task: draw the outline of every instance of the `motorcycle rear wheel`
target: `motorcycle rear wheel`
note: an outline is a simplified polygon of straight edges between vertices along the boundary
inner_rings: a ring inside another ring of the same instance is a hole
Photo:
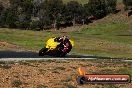
[[[56,55],[54,56],[59,57],[66,57],[64,56],[68,53],[67,52],[63,52],[60,48],[60,46],[57,46],[56,51]]]
[[[65,53],[59,50],[57,50],[55,56],[58,57],[66,57],[64,56],[68,53]]]

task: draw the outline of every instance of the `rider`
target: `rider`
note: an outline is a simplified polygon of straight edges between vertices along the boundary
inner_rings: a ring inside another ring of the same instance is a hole
[[[69,45],[70,42],[68,37],[66,36],[62,36],[64,37],[58,37],[57,40],[59,42],[61,42],[60,45],[63,52],[64,52],[68,49]]]

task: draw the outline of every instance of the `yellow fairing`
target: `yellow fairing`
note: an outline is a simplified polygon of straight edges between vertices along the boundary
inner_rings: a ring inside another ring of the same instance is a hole
[[[55,49],[57,46],[57,45],[61,44],[58,42],[54,42],[54,39],[56,38],[51,38],[47,41],[46,45],[46,49],[47,48],[51,50]]]
[[[46,48],[49,48],[47,49],[52,50],[56,48],[57,46],[58,44],[59,46],[60,42],[54,42],[54,39],[56,38],[50,38],[46,43]],[[70,40],[72,47],[74,47],[74,41]]]
[[[74,47],[74,41],[70,40],[72,47]]]

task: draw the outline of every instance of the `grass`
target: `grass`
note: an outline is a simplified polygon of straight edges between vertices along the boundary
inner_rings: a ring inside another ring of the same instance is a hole
[[[88,60],[91,61],[96,64],[97,64],[97,67],[104,68],[102,70],[98,71],[96,71],[96,74],[125,74],[129,75],[127,74],[132,75],[132,69],[131,71],[132,62],[127,62],[116,60]],[[115,69],[114,70],[109,67],[116,67],[114,68],[119,67],[118,66],[118,64],[121,68],[115,70]],[[108,65],[109,68],[107,68]],[[120,66],[121,65],[123,66]],[[131,77],[132,79],[132,76]]]
[[[5,40],[11,43],[13,43],[17,45],[21,45],[26,46],[30,48],[31,48],[35,47],[33,48],[43,47],[44,45],[44,40],[45,42],[47,38],[48,39],[49,36],[53,36],[49,33],[43,32],[31,31],[25,30],[27,31],[22,30],[18,30],[10,29],[11,30],[7,29],[4,29],[0,30],[0,40],[3,41]]]
[[[70,82],[72,80],[72,76],[68,76],[65,80],[62,80],[62,82]]]
[[[20,88],[20,87],[22,84],[21,80],[14,80],[12,83],[12,87],[14,87],[17,88],[15,87],[19,88]]]
[[[47,70],[41,69],[39,69],[40,74],[45,75],[46,71]]]
[[[53,70],[65,70],[65,68],[63,67],[57,67]]]
[[[82,4],[85,4],[89,1],[87,0],[63,0],[65,4],[66,3],[72,1],[76,1]]]
[[[66,3],[70,1],[76,1],[82,4],[86,4],[89,0],[63,0],[65,4]],[[117,0],[117,2],[122,2],[122,0]]]
[[[64,83],[63,85],[67,87],[65,88],[76,88],[76,87],[68,83]]]
[[[26,64],[17,64],[22,62],[14,62],[14,65],[11,61],[7,63],[13,64],[12,69],[0,69],[2,75],[0,75],[4,79],[9,79],[4,82],[5,83],[1,82],[0,84],[2,84],[4,88],[10,87],[10,86],[14,88],[20,88],[20,87],[24,88],[28,86],[32,86],[36,88],[52,88],[50,87],[62,88],[66,87],[67,88],[76,88],[80,87],[85,88],[120,88],[122,85],[122,88],[130,88],[132,87],[131,83],[129,84],[93,84],[77,85],[76,81],[76,77],[79,75],[77,69],[78,67],[82,66],[79,64],[83,64],[85,67],[88,75],[89,74],[129,74],[132,78],[132,69],[131,71],[132,66],[132,62],[127,62],[115,60],[76,60],[67,60],[70,63],[64,63],[60,64],[55,62],[57,61],[55,60],[52,61],[56,63],[52,63],[47,62],[47,60],[44,60],[40,62],[32,61],[30,61],[31,64],[36,65],[37,65],[37,67],[27,66],[24,65]],[[0,64],[6,64],[7,62],[0,62]],[[92,66],[87,66],[87,64],[91,65]],[[61,67],[65,67],[65,69],[63,68],[59,68]],[[61,60],[63,61],[65,62],[66,60]],[[70,68],[72,70],[67,70]],[[76,68],[72,68],[75,66]],[[51,68],[50,70],[48,69]],[[27,80],[28,77],[28,82]],[[7,83],[10,82],[12,83]],[[12,70],[13,69],[15,70]]]
[[[48,87],[43,84],[41,84],[36,87],[38,88],[46,88]]]
[[[14,62],[10,62],[0,61],[0,68],[5,69],[11,69],[13,67],[10,65],[14,64]]]
[[[71,53],[74,54],[88,55],[97,56],[115,57],[120,58],[132,58],[131,53],[132,55],[132,47],[131,49],[132,43],[131,32],[128,31],[131,26],[132,25],[120,23],[110,23],[108,24],[99,24],[95,26],[90,26],[86,29],[84,29],[80,32],[73,32],[65,34],[58,32],[53,32],[37,31],[23,30],[9,29],[5,29],[1,28],[0,31],[0,41],[4,41],[18,45],[32,50],[36,50],[37,51],[43,47],[44,47],[45,43],[46,42],[48,38],[55,36],[63,35],[67,35],[68,36],[75,41],[75,46]]]
[[[57,36],[61,36],[65,35],[74,40],[75,44],[75,46],[70,53],[73,54],[83,55],[90,56],[112,57],[115,58],[132,58],[132,29],[131,21],[128,21],[132,18],[128,19],[122,15],[124,15],[125,14],[121,14],[117,13],[117,14],[106,16],[102,22],[102,18],[100,22],[100,19],[99,22],[88,25],[88,27],[83,29],[79,32],[74,32],[62,33],[59,31],[50,32],[42,31],[21,30],[20,30],[4,28],[0,28],[0,41],[4,41],[9,43],[18,45],[24,47],[25,49],[38,51],[43,47],[44,47],[46,42],[49,38]],[[1,48],[0,50],[2,50],[2,46]]]
[[[7,64],[2,64],[1,66],[0,64],[0,68],[7,69],[11,69],[11,66]]]
[[[76,33],[72,33],[75,34],[73,35],[79,38],[78,40],[74,39],[75,40],[77,41],[75,42],[79,42],[75,45],[78,47],[75,47],[76,52],[82,51],[84,55],[85,54],[91,54],[97,56],[101,55],[104,56],[121,57],[126,58],[127,55],[127,58],[131,58],[132,50],[131,46],[132,44],[131,32],[128,31],[128,30],[131,25],[125,24],[115,24],[111,23],[109,24],[99,24],[95,26],[92,26],[88,28],[83,30],[80,34]],[[122,36],[119,36],[120,35]]]

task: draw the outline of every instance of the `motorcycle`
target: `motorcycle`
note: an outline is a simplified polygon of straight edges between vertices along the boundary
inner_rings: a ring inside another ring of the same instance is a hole
[[[61,41],[60,37],[55,37],[48,39],[48,41],[46,42],[46,46],[39,51],[39,56],[50,55],[58,57],[63,57],[68,53],[69,53],[74,46],[74,41],[73,41],[70,39],[66,39],[63,41]]]

